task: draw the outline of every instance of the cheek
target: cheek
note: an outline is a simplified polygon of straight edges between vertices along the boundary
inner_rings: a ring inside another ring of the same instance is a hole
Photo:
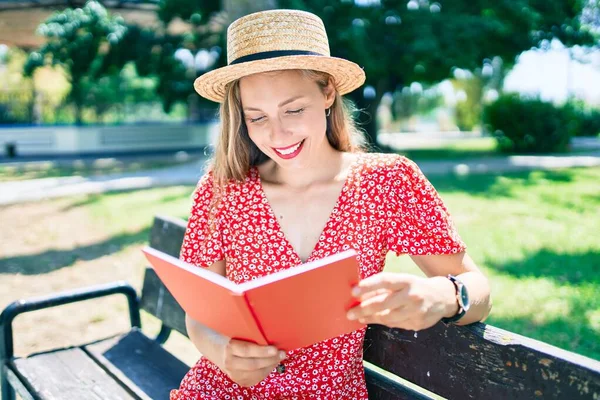
[[[265,142],[263,141],[268,138],[268,132],[263,128],[259,126],[247,126],[248,135],[251,141],[258,146],[260,146],[261,142]]]
[[[307,136],[318,137],[322,136],[325,132],[326,128],[326,120],[323,115],[317,112],[311,112],[304,115],[301,119],[297,121],[295,126],[294,131],[302,134]]]

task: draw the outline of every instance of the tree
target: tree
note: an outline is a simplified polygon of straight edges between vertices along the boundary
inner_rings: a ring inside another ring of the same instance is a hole
[[[76,111],[76,124],[82,124],[82,109],[85,102],[85,84],[97,80],[100,76],[118,72],[124,64],[104,61],[104,57],[110,53],[111,49],[117,47],[126,35],[127,27],[121,17],[112,17],[100,3],[91,0],[82,8],[65,10],[52,16],[38,27],[38,33],[46,37],[48,42],[39,49],[30,54],[24,68],[25,76],[31,76],[38,67],[49,64],[62,66],[66,72],[71,85],[68,100],[74,104]]]
[[[587,0],[587,3],[583,10],[582,15],[581,21],[584,26],[591,30],[594,35],[600,35],[600,0]]]
[[[474,71],[482,67],[484,62],[498,56],[502,59],[506,68],[514,64],[516,56],[532,47],[539,46],[556,37],[566,45],[593,43],[594,39],[588,31],[581,28],[579,18],[584,4],[584,0],[498,0],[493,2],[478,0],[455,0],[443,2],[430,2],[426,0],[279,0],[279,7],[303,9],[315,13],[323,19],[329,35],[332,55],[350,59],[364,67],[367,77],[367,91],[358,90],[349,95],[359,107],[374,114],[385,92],[393,92],[414,82],[435,83],[452,76],[455,67]],[[362,115],[363,122],[373,144],[376,140],[377,127],[375,118],[366,118]]]
[[[196,107],[214,108],[217,104],[199,97],[194,91],[193,82],[195,78],[211,69],[226,65],[226,29],[230,22],[244,14],[276,7],[276,0],[215,0],[196,2],[185,0],[165,0],[160,3],[158,15],[163,24],[164,30],[173,19],[179,18],[191,26],[190,31],[183,35],[171,35],[141,30],[139,36],[146,44],[138,47],[139,53],[133,58],[142,75],[151,74],[157,76],[159,82],[157,90],[163,101],[164,108],[168,111],[175,102],[183,101]],[[148,49],[153,49],[152,54],[148,54]]]

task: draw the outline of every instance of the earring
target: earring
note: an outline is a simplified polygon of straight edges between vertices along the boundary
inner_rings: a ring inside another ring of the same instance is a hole
[[[331,112],[331,108],[328,108],[326,112],[326,115],[327,117],[330,116]]]

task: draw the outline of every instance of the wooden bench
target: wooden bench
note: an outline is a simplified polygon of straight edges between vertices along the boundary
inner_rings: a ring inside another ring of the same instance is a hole
[[[185,335],[184,313],[149,267],[145,274],[141,297],[125,282],[88,288],[36,299],[20,300],[9,305],[0,316],[0,354],[2,374],[2,400],[13,400],[16,392],[24,399],[168,399],[169,390],[178,386],[189,367],[162,347],[173,329]],[[439,324],[430,329],[418,332],[390,329],[380,326],[369,326],[365,346],[365,370],[370,399],[430,399],[431,395],[418,390],[417,386],[448,399],[600,399],[600,362],[484,324],[476,324],[466,327],[446,326]],[[21,313],[115,294],[124,295],[128,300],[131,325],[129,332],[84,345],[63,348],[19,358],[13,356],[13,339],[20,335],[12,330],[12,320]],[[178,255],[185,228],[184,220],[156,217],[150,239],[151,246],[173,255]],[[140,329],[140,308],[162,320],[162,327],[156,339],[146,336]]]

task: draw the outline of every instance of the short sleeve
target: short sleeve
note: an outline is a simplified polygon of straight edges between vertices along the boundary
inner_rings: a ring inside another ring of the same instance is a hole
[[[214,186],[212,172],[207,172],[199,181],[197,186],[193,194],[193,203],[188,220],[180,253],[180,259],[191,264],[202,267],[207,267],[216,262],[224,259],[223,248],[220,225],[220,213],[216,212],[218,208],[214,201]]]
[[[387,248],[397,254],[424,255],[455,254],[465,250],[466,246],[459,235],[449,212],[437,191],[414,162],[404,157],[400,157],[393,165],[389,173],[390,187],[387,215]]]

